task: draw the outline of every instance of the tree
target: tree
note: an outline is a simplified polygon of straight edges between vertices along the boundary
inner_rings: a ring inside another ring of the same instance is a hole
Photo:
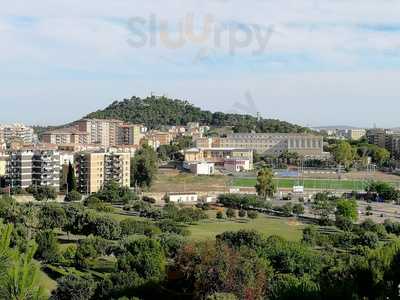
[[[206,299],[209,300],[235,300],[239,299],[233,294],[229,293],[216,293],[211,295]]]
[[[117,240],[120,236],[121,232],[121,228],[118,222],[113,218],[109,215],[102,215],[93,214],[89,215],[87,227],[86,231],[87,233],[96,235],[109,240]]]
[[[65,197],[64,201],[67,202],[77,202],[82,200],[82,195],[77,191],[75,190],[73,190],[69,192]]]
[[[334,151],[334,157],[336,162],[343,165],[347,168],[352,163],[354,159],[356,154],[356,150],[347,142],[345,141],[341,141],[336,147]]]
[[[262,168],[258,173],[257,179],[257,183],[255,187],[259,196],[266,200],[270,197],[274,197],[273,196],[276,191],[276,186],[274,182],[273,181],[273,175],[271,170],[267,168]]]
[[[138,150],[133,159],[131,165],[131,174],[132,178],[131,182],[133,183],[135,187],[148,188],[151,186],[157,171],[157,155],[151,147],[147,145],[143,145],[143,147],[139,150]]]
[[[53,263],[59,261],[59,245],[57,237],[55,233],[50,230],[46,230],[38,233],[35,238],[38,247],[34,257],[38,259],[48,263]]]
[[[356,200],[350,200],[342,199],[337,201],[336,206],[336,214],[335,212],[336,217],[340,216],[350,220],[354,222],[356,222],[358,218],[358,206]]]
[[[49,229],[62,228],[65,224],[67,222],[67,218],[65,210],[59,204],[55,204],[51,203],[52,204],[47,204],[42,207],[39,212],[39,226],[43,229]]]
[[[30,194],[31,193],[36,201],[43,201],[54,200],[57,198],[57,194],[56,190],[52,187],[48,186],[32,186],[27,189],[27,190]]]
[[[128,273],[132,272],[136,273],[143,278],[147,280],[161,281],[165,276],[166,260],[164,252],[160,244],[157,240],[146,237],[140,237],[138,238],[135,237],[131,238],[124,240],[121,246],[122,250],[117,255],[117,265],[118,271]]]
[[[68,166],[67,179],[67,193],[69,193],[73,191],[76,191],[77,187],[75,172],[75,171],[71,163],[71,161]]]
[[[318,284],[309,276],[296,277],[291,274],[279,274],[272,280],[271,292],[271,296],[267,299],[276,300],[289,300],[293,299],[302,300],[315,300],[320,299],[320,292]]]
[[[373,159],[377,164],[381,165],[388,160],[389,160],[390,156],[390,152],[387,149],[379,147],[374,153],[373,155]]]
[[[391,201],[389,200],[398,201],[400,198],[400,192],[393,187],[390,183],[378,181],[372,181],[370,182],[369,182],[366,188],[367,193],[368,192],[374,192],[376,193],[386,201]]]
[[[285,215],[284,216],[288,217],[292,216],[293,210],[293,204],[290,202],[286,203],[280,208],[281,212]]]
[[[293,213],[298,216],[303,215],[304,213],[304,205],[300,203],[298,203],[294,205],[293,208]]]
[[[91,300],[95,292],[96,284],[92,279],[84,279],[75,275],[71,274],[60,278],[57,281],[57,289],[53,291],[50,300]]]
[[[82,234],[84,229],[87,227],[88,223],[88,217],[83,205],[79,203],[75,203],[77,204],[71,204],[65,207],[65,211],[67,219],[65,220],[68,220],[64,223],[63,230],[65,230],[69,235],[69,233],[78,234]]]
[[[335,202],[334,200],[330,198],[329,194],[325,193],[320,193],[316,195],[314,200],[312,204],[312,210],[315,215],[319,216],[321,224],[325,224],[330,221],[329,220],[330,216],[334,211],[335,207]]]
[[[233,218],[236,217],[236,214],[235,210],[231,209],[233,208],[228,208],[226,212],[226,216],[229,218]]]
[[[75,252],[75,260],[77,265],[84,268],[89,266],[91,260],[95,259],[102,255],[106,255],[109,248],[110,242],[100,237],[90,235],[88,238],[79,241],[77,248]]]
[[[248,211],[248,212],[247,214],[250,219],[256,219],[258,217],[258,213],[255,211]]]
[[[365,231],[367,232],[362,233],[360,237],[359,238],[359,244],[366,246],[370,248],[375,248],[378,246],[379,240],[377,233],[369,231]]]
[[[178,255],[176,264],[178,268],[193,287],[195,299],[203,299],[216,293],[232,293],[239,299],[247,299],[251,300],[264,299],[267,287],[268,277],[272,275],[272,270],[266,260],[258,256],[255,251],[246,247],[242,247],[238,250],[231,248],[225,244],[204,242],[206,243],[190,244],[184,246]]]

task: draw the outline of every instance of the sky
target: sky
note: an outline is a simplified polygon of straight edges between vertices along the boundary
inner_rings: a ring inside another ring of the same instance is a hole
[[[308,126],[347,125],[359,127],[400,127],[399,111],[400,77],[400,0],[146,0],[78,0],[15,0],[4,2],[0,11],[0,123],[23,122],[28,124],[55,125],[73,121],[95,110],[103,108],[115,101],[134,96],[163,95],[186,100],[206,110],[255,114],[259,112],[264,118],[276,118]]]

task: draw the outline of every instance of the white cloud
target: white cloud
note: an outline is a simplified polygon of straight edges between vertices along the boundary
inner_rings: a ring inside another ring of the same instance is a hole
[[[39,0],[35,1],[13,0],[3,6],[0,12],[0,61],[4,70],[0,71],[1,85],[0,100],[11,98],[20,103],[31,94],[38,99],[57,99],[61,103],[71,97],[80,101],[87,99],[91,104],[80,110],[85,111],[98,106],[96,101],[106,102],[124,95],[140,93],[144,96],[152,91],[168,93],[190,99],[211,108],[230,109],[230,100],[250,89],[256,91],[258,99],[273,99],[271,110],[266,111],[273,116],[304,123],[318,124],[348,118],[364,125],[373,115],[370,107],[376,99],[391,106],[398,90],[396,83],[400,66],[400,59],[395,56],[400,47],[400,30],[385,30],[385,26],[399,27],[400,1],[393,0],[168,0],[139,1],[135,0],[58,0]],[[258,45],[254,37],[249,47],[237,51],[236,56],[231,57],[226,39],[222,48],[218,48],[211,39],[203,44],[186,43],[185,47],[174,50],[163,47],[158,40],[158,47],[147,46],[140,48],[130,47],[127,40],[132,37],[127,21],[133,17],[143,17],[148,21],[153,14],[158,20],[167,20],[173,30],[190,14],[194,14],[197,28],[201,26],[205,15],[212,15],[220,25],[233,22],[275,28],[265,53],[259,57],[251,55]],[[331,103],[350,105],[349,113],[337,110],[337,114],[326,113],[325,106]],[[350,117],[367,99],[368,103],[360,108],[364,115],[358,121]],[[395,121],[396,117],[383,104],[380,109]],[[313,113],[303,106],[296,106],[300,102],[314,109]],[[18,105],[7,108],[14,111],[17,117]],[[18,21],[22,17],[28,17],[28,20]],[[49,109],[56,109],[52,102]],[[15,87],[24,87],[17,92]],[[286,109],[292,103],[293,109]],[[96,85],[102,86],[97,92]],[[60,116],[60,121],[68,118]],[[281,108],[276,103],[284,104]],[[375,63],[367,64],[374,59]]]

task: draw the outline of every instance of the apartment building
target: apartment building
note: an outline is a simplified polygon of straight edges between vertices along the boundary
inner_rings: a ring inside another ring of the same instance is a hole
[[[117,145],[139,145],[142,138],[143,137],[142,132],[143,125],[135,124],[124,124],[117,127]]]
[[[6,184],[12,187],[27,188],[32,185],[37,186],[50,186],[59,191],[60,187],[60,159],[58,151],[50,150],[20,150],[18,151],[12,151],[7,154],[6,163]]]
[[[222,148],[242,148],[251,149],[261,154],[267,154],[277,156],[286,151],[295,152],[306,157],[311,157],[316,158],[325,156],[323,149],[323,138],[324,137],[310,134],[297,134],[275,133],[235,133],[231,134],[228,134],[226,138],[220,138],[220,144]]]
[[[42,143],[54,144],[58,145],[77,144],[84,145],[89,143],[89,133],[80,131],[74,128],[64,128],[60,129],[48,131],[42,134],[41,139]]]
[[[392,157],[396,159],[400,159],[400,134],[391,134],[386,136],[386,149],[391,152]]]
[[[30,144],[34,142],[35,138],[34,137],[34,132],[33,128],[26,126],[22,124],[10,124],[12,125],[4,124],[0,124],[0,141],[2,141],[6,143],[9,143],[16,140],[20,141],[26,144]]]
[[[368,143],[376,145],[380,147],[384,148],[386,147],[386,143],[387,135],[392,133],[384,129],[378,128],[373,128],[375,129],[371,129],[366,132],[366,136],[368,141]]]
[[[0,177],[2,177],[6,175],[6,171],[7,161],[8,155],[1,153],[0,154]]]
[[[351,140],[359,140],[365,136],[366,134],[366,130],[364,129],[350,129],[348,130],[347,131],[347,138]]]
[[[75,128],[80,131],[88,134],[88,144],[97,144],[106,147],[116,145],[117,141],[117,132],[119,126],[123,125],[123,121],[111,119],[83,119],[75,122]]]
[[[123,186],[130,187],[130,153],[93,152],[83,152],[75,154],[75,164],[78,181],[78,186],[80,193],[89,194],[97,192],[103,187],[105,183],[112,181],[116,182]]]

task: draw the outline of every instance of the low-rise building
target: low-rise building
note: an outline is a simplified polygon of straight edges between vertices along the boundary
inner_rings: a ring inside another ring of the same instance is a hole
[[[179,193],[168,193],[167,196],[169,202],[176,203],[195,203],[198,201],[198,197],[197,193],[181,192]]]
[[[248,171],[252,170],[252,164],[249,159],[241,158],[233,158],[231,159],[225,159],[224,164],[224,169],[231,172],[239,172]]]
[[[220,141],[221,147],[226,148],[240,148],[251,149],[260,154],[266,154],[274,156],[278,156],[287,151],[290,152],[295,152],[305,157],[314,158],[319,158],[327,155],[323,151],[323,137],[321,136],[309,134],[298,134],[276,133],[235,133],[231,134],[228,134],[226,138],[221,138]]]
[[[206,162],[213,163],[223,166],[226,159],[244,159],[248,160],[249,164],[249,170],[253,169],[253,150],[249,149],[222,148],[192,148],[184,150],[184,159],[185,163],[189,164],[199,162]]]
[[[149,132],[146,137],[146,140],[148,144],[149,145],[155,149],[157,149],[162,145],[169,145],[173,139],[173,134],[172,134],[169,132],[151,131],[153,132]]]
[[[214,175],[215,173],[215,165],[214,163],[202,162],[197,162],[189,165],[190,171],[192,173],[196,175]]]

